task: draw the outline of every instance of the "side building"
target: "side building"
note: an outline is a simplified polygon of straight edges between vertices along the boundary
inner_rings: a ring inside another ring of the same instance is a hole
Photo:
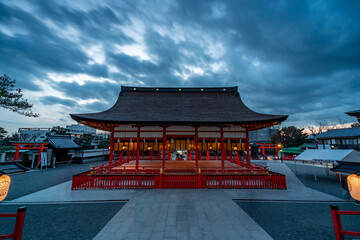
[[[315,137],[318,139],[318,148],[321,149],[351,149],[360,150],[360,128],[345,128],[347,129],[342,129],[330,130],[326,132],[320,134]]]
[[[85,125],[75,124],[71,124],[73,125],[67,125],[66,128],[66,133],[71,135],[73,137],[78,137],[78,138],[85,134],[90,134],[94,136],[95,134],[96,136],[96,129],[90,127]]]
[[[19,141],[22,142],[42,142],[46,141],[48,134],[49,136],[51,132],[51,128],[19,128],[18,133],[19,131]]]

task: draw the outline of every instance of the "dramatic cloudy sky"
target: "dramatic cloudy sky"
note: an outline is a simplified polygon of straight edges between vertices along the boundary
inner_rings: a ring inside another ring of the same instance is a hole
[[[38,119],[24,117],[0,108],[0,125],[11,132],[20,127],[49,127],[74,123],[67,114],[102,111],[108,108],[115,102],[121,85],[148,86],[238,86],[243,101],[251,108],[259,112],[291,115],[284,125],[306,126],[310,123],[321,120],[355,122],[354,118],[344,115],[345,111],[360,109],[360,1],[301,0],[297,1],[215,1],[211,0],[127,1],[81,1],[65,0],[39,1],[1,0],[0,5],[0,73],[5,73],[16,79],[29,101],[34,103],[34,111],[42,114]]]

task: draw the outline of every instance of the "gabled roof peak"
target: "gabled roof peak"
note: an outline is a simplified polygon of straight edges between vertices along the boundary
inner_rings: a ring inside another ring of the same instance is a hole
[[[231,87],[196,87],[198,88],[190,87],[146,87],[126,86],[121,86],[121,95],[126,92],[207,92],[205,93],[214,92],[218,92],[216,93],[223,92],[231,92],[235,94],[235,95],[239,95],[237,86]]]

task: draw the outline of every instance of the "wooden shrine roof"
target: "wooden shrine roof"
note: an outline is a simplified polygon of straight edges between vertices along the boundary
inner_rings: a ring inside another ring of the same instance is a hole
[[[102,112],[82,114],[70,114],[73,119],[79,122],[83,121],[90,122],[120,124],[126,124],[187,125],[216,124],[243,124],[266,123],[272,123],[281,122],[287,119],[288,115],[274,115],[257,113],[248,108],[241,100],[237,87],[207,88],[155,88],[133,87],[122,86],[119,96],[115,104],[109,109]]]

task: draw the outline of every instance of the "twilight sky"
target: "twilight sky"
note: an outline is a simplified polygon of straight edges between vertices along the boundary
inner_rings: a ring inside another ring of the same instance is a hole
[[[34,106],[34,111],[42,115],[38,118],[27,118],[0,108],[0,126],[13,133],[20,127],[48,127],[75,123],[67,114],[103,111],[110,107],[116,100],[121,85],[142,86],[195,87],[218,86],[239,86],[239,92],[246,105],[257,112],[291,115],[283,124],[304,127],[319,120],[355,122],[355,118],[344,115],[345,111],[360,109],[360,1],[301,0],[297,1],[215,1],[211,0],[127,1],[82,1],[64,0],[40,1],[1,0],[0,7],[0,74],[5,73],[16,79],[18,87],[24,90],[25,96]]]

